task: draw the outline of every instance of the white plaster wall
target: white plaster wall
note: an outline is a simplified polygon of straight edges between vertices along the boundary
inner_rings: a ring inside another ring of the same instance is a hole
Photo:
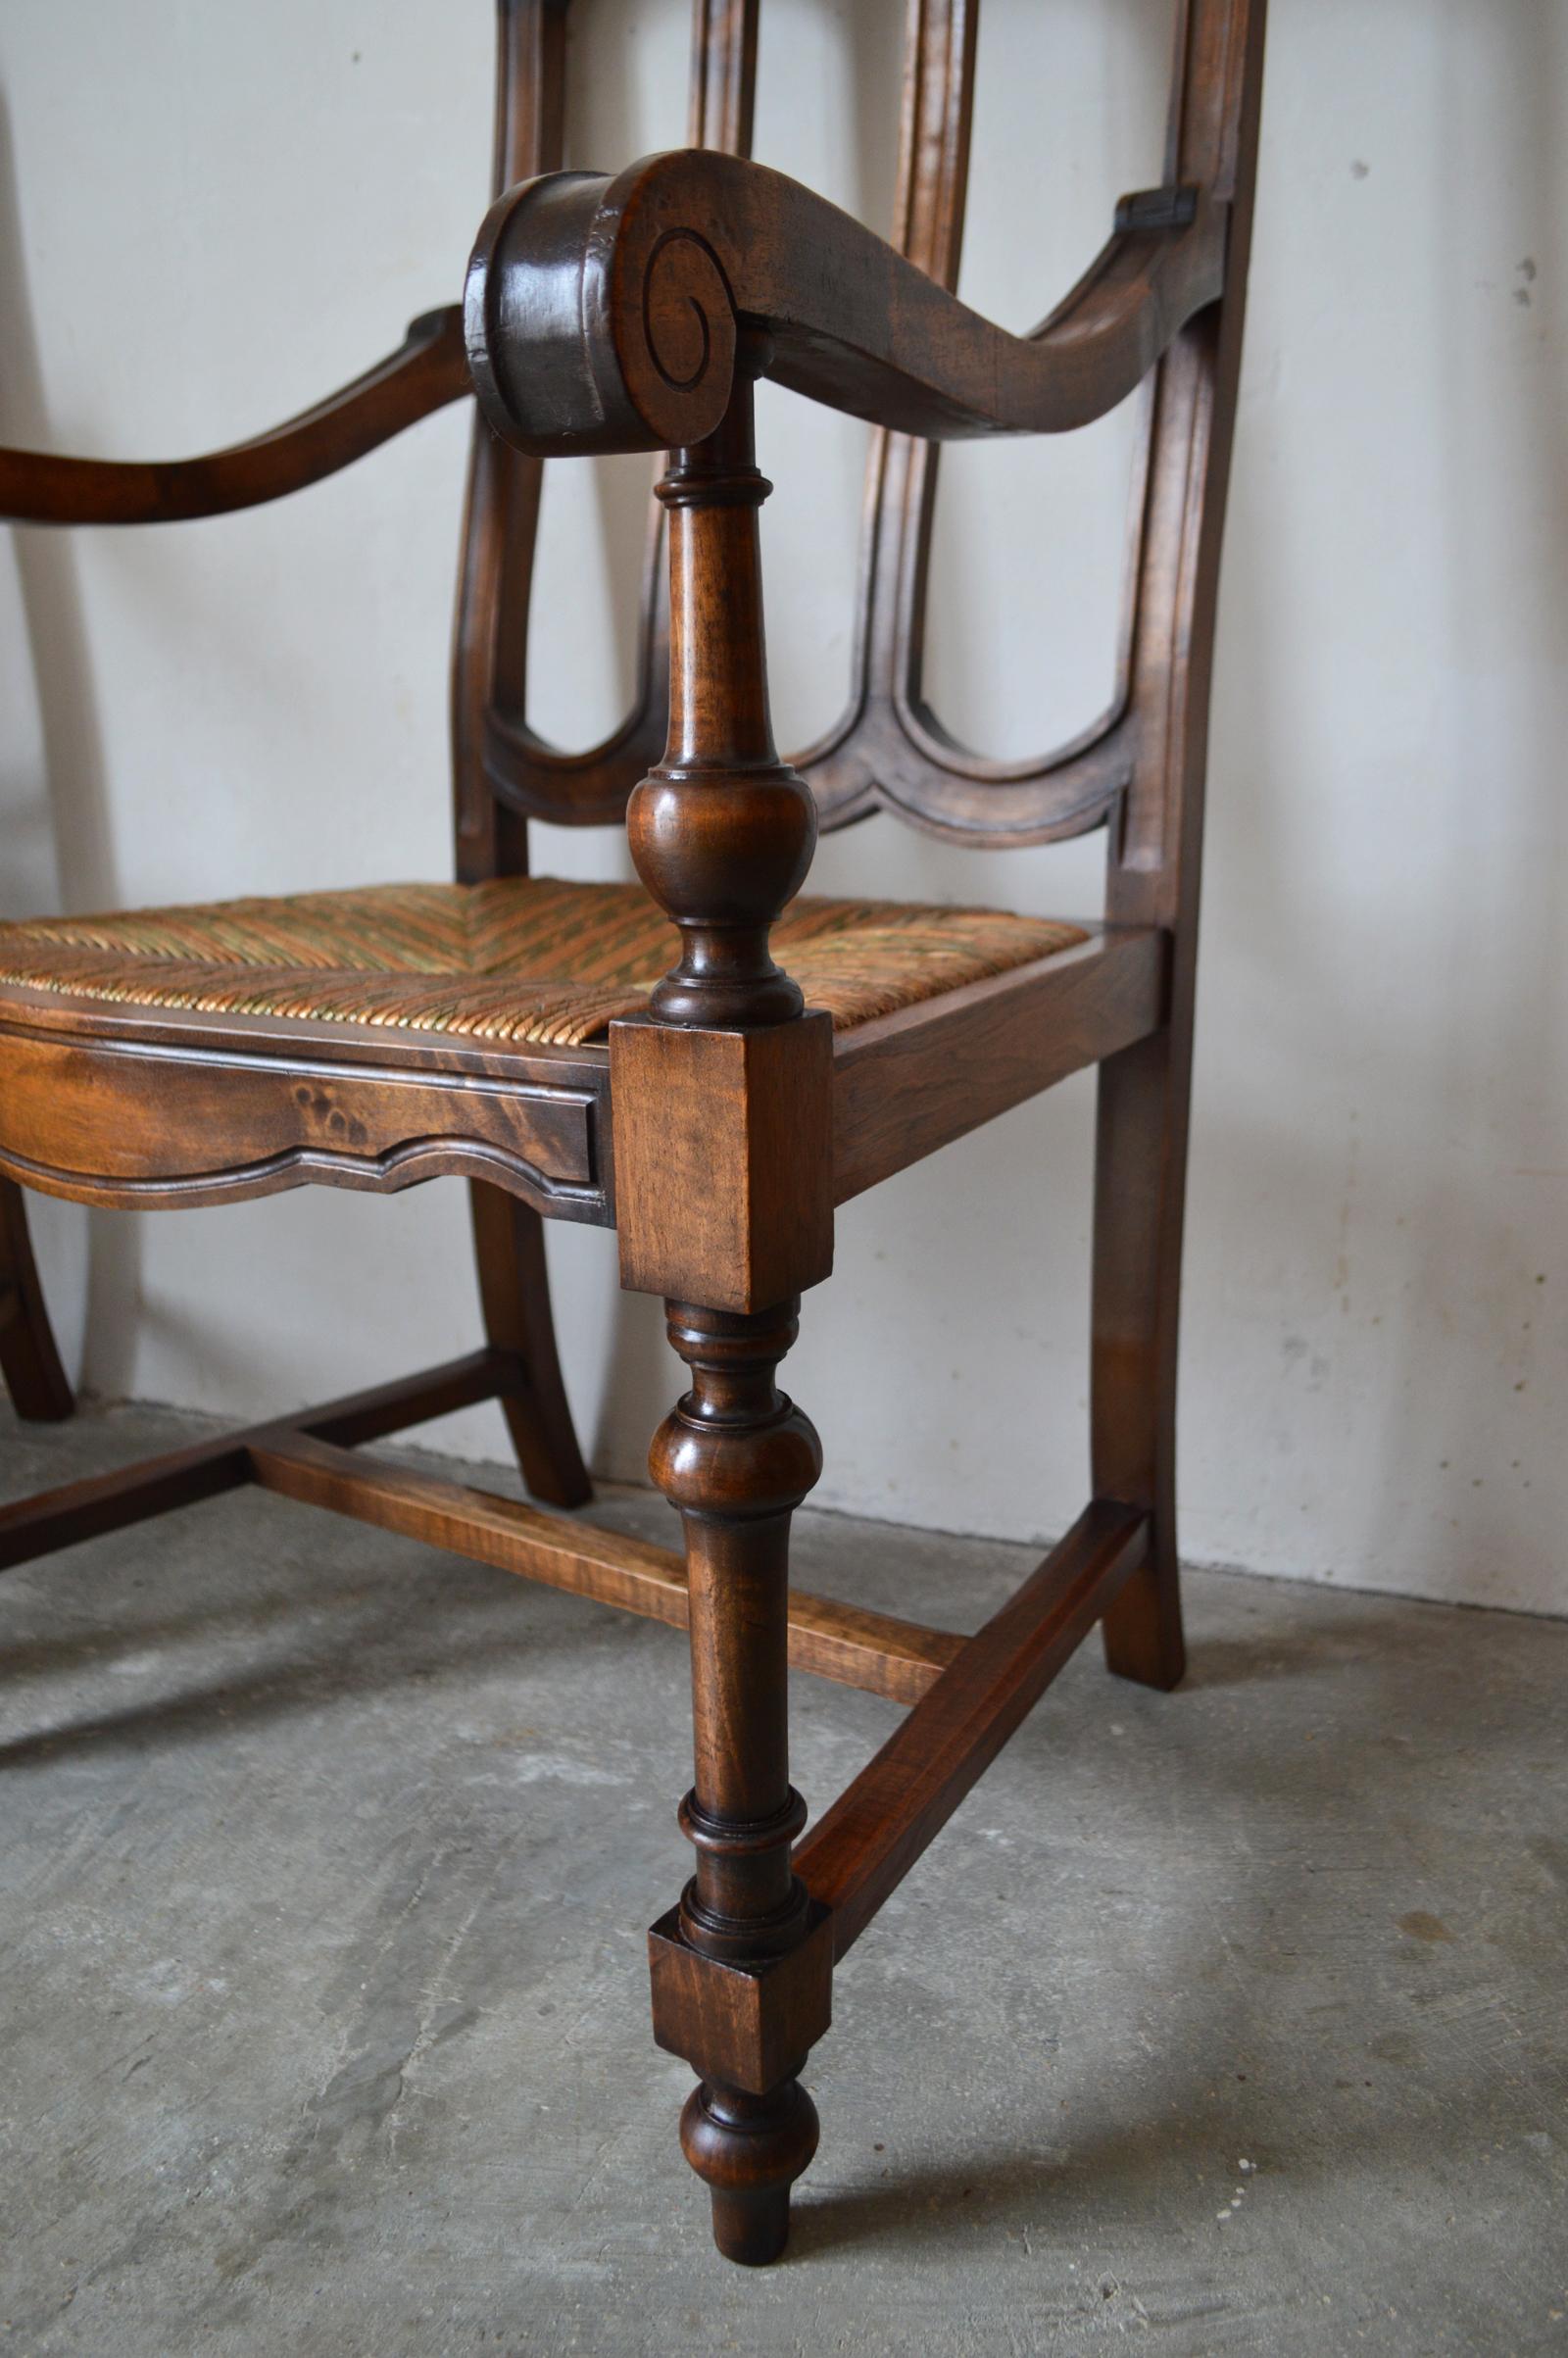
[[[1568,1276],[1568,6],[1546,0],[1276,0],[1249,350],[1220,627],[1184,1354],[1185,1546],[1195,1557],[1372,1587],[1566,1612]],[[111,456],[203,449],[288,414],[390,346],[414,313],[454,296],[485,194],[490,32],[485,0],[11,0],[0,16],[0,435]],[[0,552],[0,909],[84,908],[447,872],[443,669],[465,427],[447,413],[342,477],[270,510],[172,530],[17,535]],[[1083,1500],[1089,1087],[1070,1083],[848,1208],[834,1281],[809,1299],[790,1381],[827,1435],[825,1503],[1008,1536],[1054,1534]],[[95,1388],[252,1413],[467,1347],[475,1331],[462,1192],[445,1184],[389,1203],[320,1192],[176,1219],[41,1210],[42,1253],[64,1329]],[[1022,751],[1097,708],[1110,663],[1127,430],[1116,418],[1074,442],[948,456],[931,669],[939,709],[990,749]],[[1016,327],[1041,315],[1101,238],[1115,191],[1156,177],[1167,0],[988,0],[965,295]],[[845,671],[862,429],[771,395],[762,423],[776,702],[795,743],[828,717]],[[882,223],[891,183],[897,0],[766,0],[759,152]],[[550,488],[537,651],[542,724],[582,743],[617,713],[647,470],[630,461],[560,470]],[[558,1228],[551,1245],[570,1390],[602,1470],[632,1477],[674,1381],[654,1303],[617,1297],[611,1238]],[[682,136],[686,0],[580,0],[574,161],[611,165]],[[878,822],[823,847],[817,884],[1077,911],[1097,906],[1099,850],[964,856]],[[588,876],[626,872],[615,838],[548,836],[539,864]],[[457,1447],[500,1450],[489,1410],[443,1429]]]

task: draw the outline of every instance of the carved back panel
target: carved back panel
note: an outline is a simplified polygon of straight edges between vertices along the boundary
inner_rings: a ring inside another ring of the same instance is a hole
[[[792,760],[812,786],[824,827],[846,826],[882,807],[949,840],[995,845],[1052,841],[1112,822],[1113,897],[1132,914],[1169,922],[1187,782],[1200,774],[1220,512],[1223,507],[1246,255],[1227,282],[1237,290],[1190,323],[1149,377],[1135,479],[1118,671],[1111,707],[1074,741],[1027,761],[993,761],[957,743],[924,703],[920,679],[938,445],[880,428],[871,435],[850,700],[837,725]],[[653,523],[633,709],[613,736],[584,754],[564,755],[538,738],[527,721],[525,655],[543,463],[495,440],[481,417],[475,427],[456,630],[452,702],[460,875],[468,878],[526,867],[526,817],[583,824],[620,822],[630,791],[662,753],[666,714],[666,638],[657,515]],[[894,243],[935,280],[956,287],[967,188],[979,0],[908,0]],[[1236,242],[1246,248],[1255,136],[1263,0],[1179,0],[1165,170],[1165,196],[1198,184],[1236,206]],[[567,0],[500,0],[495,188],[560,169],[563,157]],[[750,153],[760,0],[696,0],[689,144]],[[1165,872],[1169,892],[1116,891],[1116,867]]]

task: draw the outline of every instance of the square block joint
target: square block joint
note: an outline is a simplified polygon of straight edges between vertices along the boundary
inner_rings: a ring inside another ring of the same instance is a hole
[[[678,1907],[660,1919],[649,1933],[655,2040],[660,2046],[688,2060],[702,2079],[762,2095],[797,2072],[831,2021],[832,1924],[829,1911],[813,1901],[805,1940],[785,1955],[749,1968],[714,1959],[692,1948],[681,1936]]]
[[[661,1026],[642,1018],[616,1019],[610,1028],[616,1224],[624,1288],[752,1314],[821,1282],[831,1272],[833,1248],[832,1023],[820,1009],[786,1023],[745,1032]]]

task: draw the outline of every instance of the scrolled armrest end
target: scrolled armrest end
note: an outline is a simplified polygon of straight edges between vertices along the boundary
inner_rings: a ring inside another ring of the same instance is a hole
[[[887,428],[940,439],[1069,431],[1103,415],[1135,387],[1191,317],[1224,291],[1225,206],[1196,183],[1126,199],[1111,237],[1066,298],[1033,335],[1018,338],[974,313],[899,252],[811,191],[761,166],[711,150],[682,150],[645,159],[613,178],[587,172],[556,173],[507,191],[488,215],[470,265],[466,305],[466,354],[482,407],[498,434],[538,455],[695,447],[716,429],[734,386],[738,329],[762,329],[768,338],[767,374],[793,390]]]
[[[736,317],[727,278],[710,244],[659,202],[659,179],[643,164],[617,176],[565,172],[518,184],[499,198],[484,221],[469,264],[465,296],[465,330],[469,367],[481,408],[495,429],[517,447],[547,456],[689,447],[712,432],[725,413],[734,378]]]

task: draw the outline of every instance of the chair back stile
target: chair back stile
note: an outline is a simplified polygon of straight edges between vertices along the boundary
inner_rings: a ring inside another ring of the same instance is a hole
[[[515,806],[497,794],[487,772],[485,742],[489,717],[499,707],[520,717],[525,689],[529,612],[544,465],[498,439],[475,412],[462,531],[450,682],[457,877],[464,882],[528,871],[526,832]],[[546,0],[498,0],[492,192],[562,167],[564,123],[565,8]]]

